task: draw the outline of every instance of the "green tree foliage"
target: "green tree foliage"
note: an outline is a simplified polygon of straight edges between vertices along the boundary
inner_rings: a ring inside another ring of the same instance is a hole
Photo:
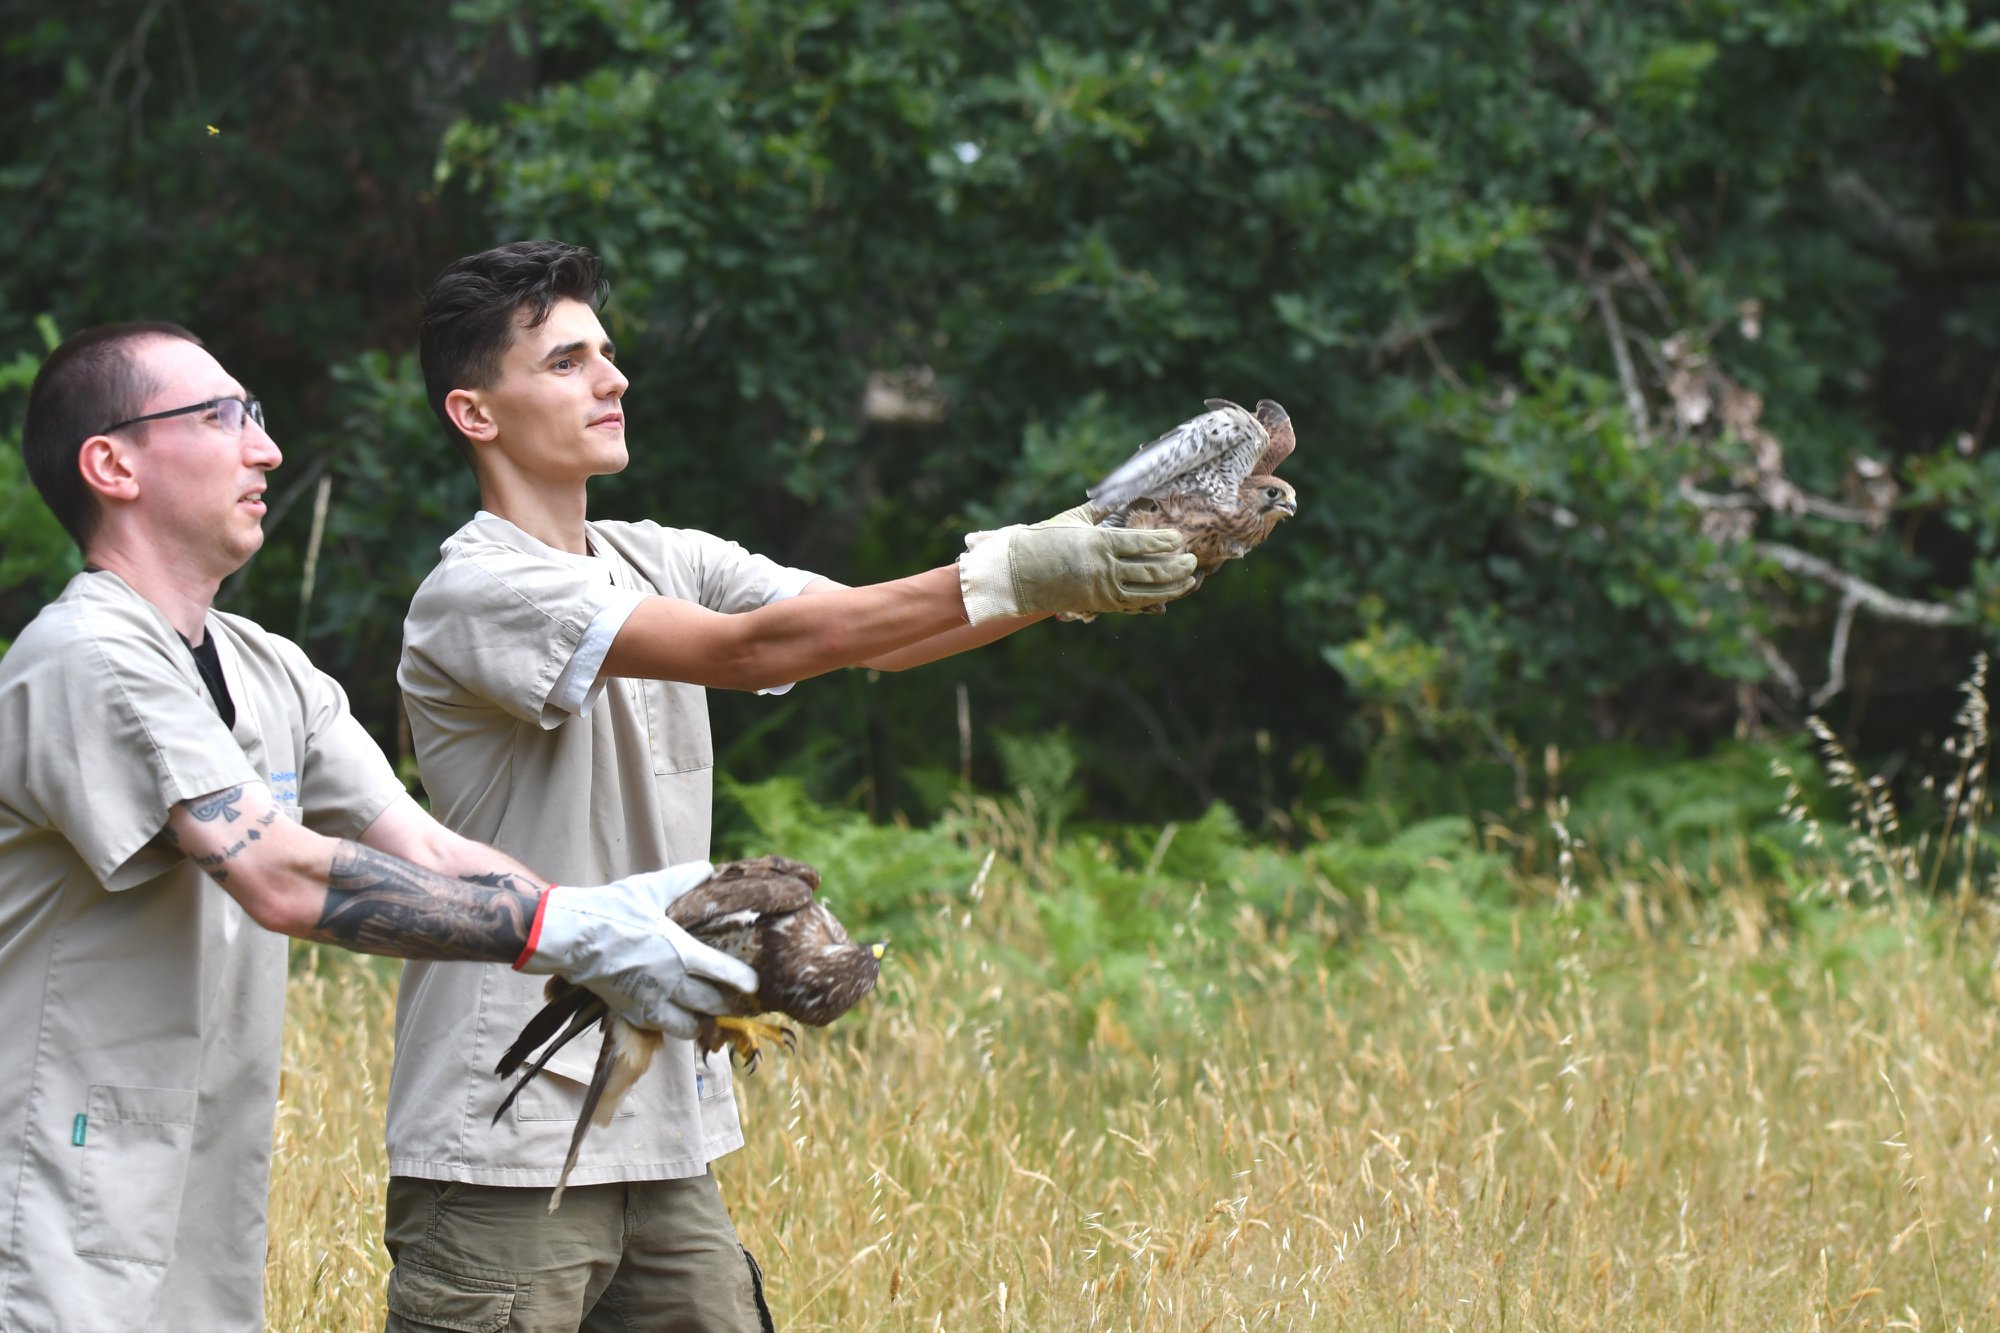
[[[0,427],[0,604],[6,614],[4,637],[0,637],[0,652],[4,650],[13,627],[25,622],[41,604],[58,593],[63,583],[82,566],[72,542],[29,483],[19,440],[19,424],[17,420]],[[25,394],[41,362],[40,354],[24,351],[0,367],[0,399]],[[44,318],[37,326],[45,352],[60,342],[54,323]]]
[[[921,806],[961,764],[965,720],[979,777],[1000,779],[998,737],[1066,725],[1094,809],[1194,814],[1221,797],[1252,814],[1325,800],[1375,754],[1375,777],[1442,805],[1516,800],[1545,742],[1707,736],[1800,716],[1838,668],[1849,722],[1888,739],[1946,719],[1968,647],[2000,623],[2000,518],[1989,463],[2000,347],[2000,24],[1932,0],[1804,6],[1785,0],[1619,5],[858,3],[474,2],[452,8],[225,6],[235,21],[196,42],[176,5],[107,25],[64,12],[8,40],[27,77],[0,97],[20,149],[0,182],[10,213],[36,220],[0,282],[0,335],[31,348],[27,318],[46,309],[66,327],[134,313],[183,315],[281,407],[294,498],[238,599],[279,626],[296,621],[313,486],[333,477],[307,636],[387,734],[396,612],[470,494],[422,409],[408,355],[413,295],[444,257],[498,238],[553,233],[600,250],[615,280],[608,320],[631,375],[632,468],[596,491],[597,512],[703,526],[852,583],[948,560],[966,526],[1040,517],[1207,395],[1280,398],[1299,422],[1301,512],[1262,551],[1162,618],[1037,629],[985,656],[888,680],[863,677],[718,709],[740,770],[811,769],[822,790],[862,792],[876,814]]]

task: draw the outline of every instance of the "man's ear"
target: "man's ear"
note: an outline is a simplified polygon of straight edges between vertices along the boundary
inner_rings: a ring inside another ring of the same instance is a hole
[[[131,465],[126,444],[109,435],[94,435],[80,445],[77,467],[85,483],[100,499],[129,501],[136,498],[139,492],[138,479]]]
[[[445,415],[472,443],[488,443],[497,437],[498,427],[489,412],[481,394],[473,390],[455,389],[449,392],[444,402]]]

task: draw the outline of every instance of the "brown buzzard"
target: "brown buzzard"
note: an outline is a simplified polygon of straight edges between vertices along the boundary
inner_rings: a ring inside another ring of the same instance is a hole
[[[1241,556],[1262,542],[1282,519],[1297,513],[1295,488],[1273,474],[1295,448],[1295,435],[1288,413],[1275,401],[1261,400],[1254,415],[1228,400],[1208,399],[1209,411],[1180,425],[1146,446],[1087,492],[1096,509],[1111,511],[1099,525],[1134,528],[1173,528],[1182,532],[1197,561],[1197,585],[1227,561]]]
[[[702,1018],[694,1041],[705,1057],[727,1046],[753,1070],[764,1042],[794,1043],[791,1030],[756,1019],[772,1012],[811,1026],[827,1025],[869,994],[876,984],[883,946],[854,944],[838,920],[815,896],[820,877],[812,867],[779,856],[721,864],[710,878],[668,905],[667,916],[700,940],[749,964],[758,974],[757,992],[742,994],[729,1016]],[[646,1069],[664,1039],[660,1033],[626,1024],[589,990],[552,976],[546,985],[547,1004],[529,1022],[495,1067],[499,1077],[511,1076],[539,1048],[493,1116],[495,1122],[559,1047],[595,1023],[604,1026],[604,1040],[549,1211],[558,1206],[589,1124],[609,1125],[619,1103]]]

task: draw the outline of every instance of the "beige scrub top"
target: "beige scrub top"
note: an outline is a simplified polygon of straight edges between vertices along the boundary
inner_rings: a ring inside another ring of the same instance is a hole
[[[254,924],[230,895],[157,838],[174,804],[240,784],[266,783],[288,814],[326,836],[357,837],[403,790],[376,746],[349,713],[343,692],[292,644],[238,617],[211,612],[207,621],[237,713],[233,731],[221,721],[188,649],[161,613],[110,572],[81,573],[23,632],[0,662],[0,1036],[8,1074],[0,1080],[0,1327],[10,1331],[261,1330],[267,1194],[286,976],[286,941]]]
[[[743,612],[798,592],[814,576],[778,565],[714,535],[645,523],[589,523],[590,556],[558,552],[498,516],[482,513],[442,545],[442,561],[418,590],[408,614],[399,675],[416,755],[434,816],[454,831],[497,847],[560,884],[590,885],[709,855],[713,754],[704,689],[694,685],[597,676],[604,650],[633,606],[659,593],[725,612]],[[556,1183],[599,1045],[594,1033],[573,1041],[522,1094],[498,1125],[489,1124],[507,1088],[492,1072],[501,1054],[543,1002],[544,979],[488,963],[414,962],[404,966],[386,1134],[392,1174],[491,1185],[548,1188]],[[609,1126],[586,1137],[571,1184],[692,1177],[743,1142],[726,1059],[698,1060],[690,1042],[670,1039]]]

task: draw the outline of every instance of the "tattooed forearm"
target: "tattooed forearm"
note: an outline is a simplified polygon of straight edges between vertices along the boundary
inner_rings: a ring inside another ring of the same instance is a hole
[[[325,906],[310,938],[360,951],[408,958],[513,962],[525,946],[541,888],[521,875],[505,872],[456,879],[352,842],[342,841],[334,853]]]
[[[278,817],[277,809],[269,809],[244,831],[244,835],[229,846],[215,853],[192,856],[194,863],[219,884],[227,884],[229,877],[228,864],[245,852],[250,845],[261,840],[265,832]],[[178,849],[182,844],[169,825],[165,831],[171,845]],[[241,817],[233,812],[224,817],[231,820]],[[189,807],[197,818],[201,817],[195,807]]]

